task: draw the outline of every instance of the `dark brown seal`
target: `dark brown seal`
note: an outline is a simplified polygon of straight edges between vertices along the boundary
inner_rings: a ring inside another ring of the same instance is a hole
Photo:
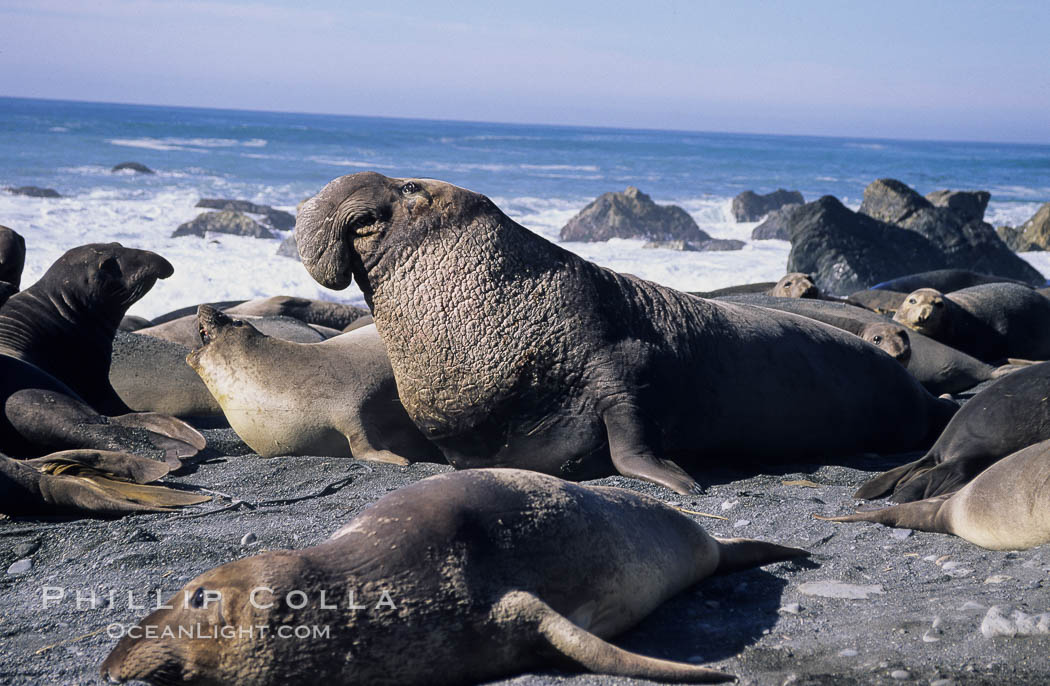
[[[734,459],[771,462],[838,459],[863,452],[899,452],[931,444],[956,407],[931,396],[898,363],[858,338],[808,319],[758,307],[700,299],[592,264],[513,222],[486,197],[439,181],[391,179],[372,172],[337,178],[301,209],[295,232],[304,266],[322,285],[342,289],[357,279],[389,352],[400,396],[408,414],[456,468],[514,466],[577,479],[618,472],[660,483],[683,494],[698,487],[675,460],[696,471]],[[762,417],[762,431],[755,431],[755,416]]]
[[[744,539],[714,539],[689,517],[651,497],[619,488],[583,486],[523,470],[496,469],[455,472],[432,477],[390,493],[355,517],[324,544],[298,551],[275,551],[225,564],[198,576],[162,608],[143,619],[132,636],[123,637],[100,667],[103,677],[117,683],[134,679],[156,684],[238,684],[242,686],[297,684],[475,684],[554,663],[603,674],[688,682],[728,681],[732,676],[709,668],[646,657],[617,648],[604,640],[630,628],[666,600],[708,576],[808,555],[804,550]],[[266,625],[277,635],[278,625],[328,627],[327,640],[290,640],[245,631]],[[213,638],[179,636],[198,627]]]

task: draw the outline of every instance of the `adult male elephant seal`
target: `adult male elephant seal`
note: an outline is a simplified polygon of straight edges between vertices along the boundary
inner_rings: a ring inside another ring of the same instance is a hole
[[[1050,542],[1050,489],[1045,488],[1050,479],[1050,441],[1043,441],[1012,454],[990,466],[960,490],[950,495],[941,495],[914,502],[909,502],[878,510],[837,517],[817,517],[840,522],[873,521],[889,526],[953,534],[982,547],[995,550],[1025,549]]]
[[[158,279],[167,278],[173,273],[172,264],[153,252],[126,248],[117,243],[84,245],[69,250],[58,259],[37,282],[10,298],[0,310],[0,353],[26,362],[60,380],[102,414],[116,414],[130,411],[112,388],[108,378],[113,338],[127,309],[150,289]]]
[[[425,438],[401,406],[386,350],[374,327],[366,327],[319,343],[301,344],[266,336],[253,327],[204,304],[199,309],[200,336],[206,344],[185,358],[220,404],[229,424],[252,450],[265,458],[280,455],[322,455],[403,464],[413,461],[444,461],[437,447]]]
[[[924,288],[910,293],[894,315],[894,320],[941,342],[988,362],[1012,358],[1035,360],[1050,360],[1050,301],[1029,287],[1010,283],[994,283],[971,287],[945,294],[934,289]]]
[[[295,226],[299,252],[309,273],[324,286],[343,289],[356,278],[389,352],[400,396],[408,414],[456,468],[515,466],[580,480],[610,473],[610,466],[624,475],[654,481],[684,494],[700,488],[672,459],[684,458],[695,471],[727,460],[812,461],[867,452],[897,452],[930,444],[954,411],[954,404],[931,397],[897,362],[855,337],[813,321],[757,307],[703,300],[592,264],[514,223],[486,197],[439,181],[391,179],[373,172],[337,178],[303,206]]]
[[[926,455],[918,460],[889,471],[866,482],[854,496],[858,498],[878,498],[893,489],[892,499],[898,502],[907,502],[955,492],[993,463],[1025,447],[1050,438],[1050,362],[1027,367],[1001,378],[979,392],[961,408]]]
[[[225,564],[192,580],[161,609],[142,619],[136,633],[122,638],[101,666],[102,677],[118,683],[133,679],[155,683],[267,685],[272,684],[475,684],[554,663],[603,674],[689,682],[726,681],[734,677],[705,667],[646,657],[620,649],[604,641],[636,624],[664,601],[708,576],[808,555],[802,550],[753,540],[712,538],[693,520],[655,499],[625,489],[581,486],[523,470],[469,470],[435,476],[390,493],[355,517],[324,544],[298,551],[275,551]],[[248,629],[266,625],[329,627],[327,640],[291,640],[247,634]],[[219,638],[185,638],[179,631],[200,626],[190,635],[218,637],[224,625],[230,628]]]

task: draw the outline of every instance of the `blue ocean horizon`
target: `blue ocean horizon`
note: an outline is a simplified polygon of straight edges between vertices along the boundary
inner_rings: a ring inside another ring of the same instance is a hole
[[[995,225],[1020,225],[1050,198],[1050,145],[744,134],[412,119],[47,100],[1,97],[0,102],[0,187],[36,186],[55,189],[63,198],[51,200],[0,193],[0,222],[25,234],[28,242],[27,282],[39,275],[60,253],[78,243],[111,240],[156,250],[177,263],[177,277],[158,286],[136,311],[147,314],[195,302],[280,293],[317,297],[357,297],[318,290],[298,264],[274,255],[276,247],[253,238],[171,239],[171,231],[200,212],[193,207],[200,197],[238,198],[291,210],[337,176],[368,170],[396,177],[432,177],[485,194],[514,219],[555,242],[567,220],[600,194],[636,186],[659,203],[682,205],[711,236],[747,240],[746,249],[733,253],[684,254],[640,249],[640,242],[564,243],[567,248],[603,265],[686,290],[706,290],[749,281],[776,280],[783,272],[789,245],[781,241],[749,241],[753,224],[737,224],[728,213],[732,197],[746,190],[764,193],[781,188],[801,191],[808,202],[829,194],[856,209],[868,184],[879,178],[897,178],[923,194],[941,189],[990,191],[992,197],[985,219]],[[126,160],[145,164],[157,174],[113,173],[111,167]],[[1028,259],[1046,272],[1043,256],[1030,253]]]

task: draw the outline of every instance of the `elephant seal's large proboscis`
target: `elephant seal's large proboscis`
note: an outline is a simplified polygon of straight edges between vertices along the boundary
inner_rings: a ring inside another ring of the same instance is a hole
[[[236,684],[247,686],[298,684],[456,684],[481,682],[554,663],[598,673],[662,680],[702,682],[731,680],[733,676],[701,666],[645,657],[619,648],[604,641],[633,626],[663,602],[706,577],[806,555],[804,550],[744,539],[713,539],[692,519],[653,498],[619,488],[581,486],[532,472],[502,469],[455,472],[432,477],[384,496],[320,545],[300,551],[275,551],[225,564],[198,576],[162,608],[143,619],[133,637],[123,637],[101,666],[102,677],[118,682],[135,679],[157,684]],[[276,637],[277,626],[329,628],[325,640],[291,640]],[[274,632],[261,636],[262,625]]]
[[[326,287],[344,288],[357,279],[389,352],[401,400],[413,420],[457,468],[515,466],[576,479],[608,474],[612,469],[686,493],[698,486],[672,459],[695,470],[732,460],[776,462],[841,458],[863,452],[898,452],[930,445],[956,408],[931,396],[895,361],[857,338],[811,320],[761,308],[700,299],[594,265],[514,223],[486,197],[439,181],[391,179],[371,172],[336,179],[302,207],[296,229],[299,251],[310,274]]]

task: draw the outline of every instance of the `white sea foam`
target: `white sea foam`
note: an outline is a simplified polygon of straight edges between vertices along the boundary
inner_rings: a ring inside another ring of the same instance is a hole
[[[33,283],[65,250],[82,243],[118,241],[125,245],[157,251],[173,263],[176,275],[159,283],[131,312],[148,318],[186,305],[213,300],[242,299],[283,294],[364,304],[356,285],[340,293],[328,290],[315,283],[298,261],[275,255],[280,240],[217,235],[171,238],[174,229],[203,211],[193,206],[201,196],[201,189],[116,189],[102,186],[73,197],[46,199],[0,194],[0,223],[13,227],[27,238],[27,260],[23,284]],[[729,217],[729,197],[708,196],[678,200],[710,235],[748,240],[744,250],[719,252],[684,252],[643,249],[643,240],[614,240],[598,243],[568,242],[560,245],[598,264],[686,291],[705,291],[736,284],[778,280],[784,272],[790,245],[783,241],[749,241],[750,233],[756,223],[734,223]],[[492,198],[514,220],[557,243],[560,230],[590,199],[522,197]],[[231,196],[274,205],[276,197],[289,199],[281,208],[294,212],[294,202],[303,192],[292,185],[256,188],[251,192],[223,179],[209,179],[209,192],[229,187]],[[1039,204],[992,204],[989,209],[990,219],[1008,212],[1031,216]],[[1021,255],[1043,273],[1050,273],[1050,253],[1026,253]],[[674,199],[657,199],[665,205]]]
[[[340,159],[317,156],[314,156],[307,159],[320,164],[342,167],[368,169],[380,169],[378,168],[389,169],[394,166],[370,162],[339,158]]]
[[[242,146],[247,147],[262,147],[268,144],[265,139],[251,139],[246,141],[224,138],[180,138],[176,137],[154,138],[147,137],[145,138],[123,139],[107,139],[109,143],[113,145],[162,151],[183,151],[206,152],[212,148],[222,148]]]

